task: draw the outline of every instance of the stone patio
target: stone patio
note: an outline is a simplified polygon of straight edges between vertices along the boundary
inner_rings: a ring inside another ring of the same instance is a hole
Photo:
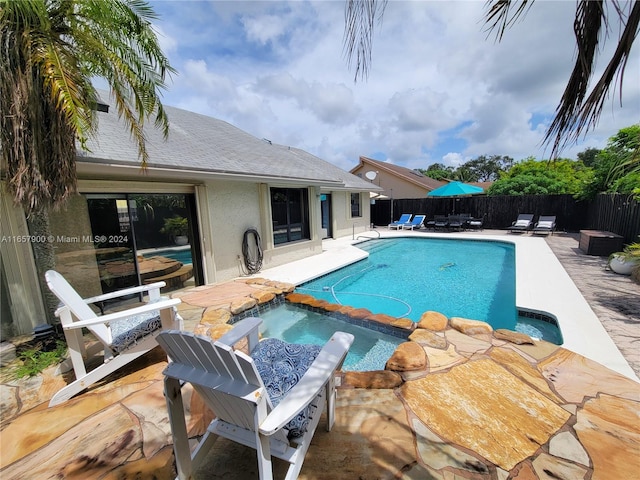
[[[640,384],[562,347],[497,331],[484,324],[442,318],[433,313],[411,331],[410,356],[399,355],[384,372],[344,373],[336,407],[336,424],[330,433],[319,427],[302,469],[300,479],[519,479],[636,479],[640,468]],[[158,348],[86,392],[57,407],[47,409],[47,399],[66,382],[53,368],[25,382],[4,382],[1,392],[0,475],[3,479],[41,478],[174,478],[171,437],[162,389],[162,371],[167,362]],[[218,337],[230,315],[269,301],[277,295],[289,295],[292,287],[281,283],[257,279],[204,287],[177,293],[184,302],[178,307],[188,329]],[[212,452],[209,463],[199,470],[197,479],[258,479],[255,452],[220,439]],[[189,436],[201,435],[211,417],[197,397],[186,394]],[[415,363],[416,350],[424,354],[424,362]],[[296,302],[310,301],[294,294]],[[345,311],[361,317],[365,312]],[[282,465],[277,464],[277,474],[282,474]]]

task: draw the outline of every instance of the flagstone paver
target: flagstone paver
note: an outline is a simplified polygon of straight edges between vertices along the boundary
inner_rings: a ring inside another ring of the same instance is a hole
[[[493,333],[480,325],[473,325],[475,334],[462,334],[447,323],[439,333],[415,330],[410,343],[415,343],[426,356],[426,364],[420,371],[372,374],[369,380],[387,388],[375,388],[359,375],[343,375],[337,398],[335,427],[330,433],[318,428],[300,475],[300,479],[437,479],[519,480],[636,478],[640,467],[640,384],[583,357],[546,342],[521,343],[522,338]],[[66,380],[51,368],[35,379],[2,384],[0,429],[0,477],[4,480],[31,478],[172,478],[175,474],[170,430],[162,392],[162,371],[167,361],[158,348],[64,404],[48,409],[48,398]],[[240,304],[246,299],[267,298],[255,290],[277,288],[284,294],[291,291],[287,285],[270,285],[268,278],[197,288],[177,294],[184,300],[179,307],[189,331],[197,327],[206,313]],[[196,478],[225,480],[258,478],[254,451],[220,439]],[[187,385],[184,395],[189,437],[201,436],[213,415]],[[318,303],[316,307],[353,313],[353,309]],[[209,320],[218,325],[222,317],[209,313]],[[282,474],[284,466],[276,461],[276,474]],[[211,324],[203,324],[214,338],[221,332],[211,332]]]
[[[588,301],[591,307],[635,373],[640,377],[640,285],[631,281],[629,276],[619,275],[607,269],[608,257],[587,255],[578,248],[579,242],[579,233],[561,233],[547,237],[546,241],[573,281],[582,294]]]

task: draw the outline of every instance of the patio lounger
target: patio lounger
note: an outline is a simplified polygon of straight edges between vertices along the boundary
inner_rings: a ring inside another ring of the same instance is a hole
[[[415,215],[415,216],[410,223],[402,225],[402,229],[411,229],[409,230],[419,229],[423,226],[426,216],[424,215]]]
[[[459,215],[449,215],[448,220],[448,229],[451,230],[455,230],[459,231],[463,229],[464,223],[464,222]]]
[[[483,217],[479,218],[469,218],[466,223],[466,228],[470,229],[479,230],[483,230],[484,220],[484,214]]]
[[[61,306],[54,312],[60,320],[67,344],[70,358],[65,361],[60,369],[71,368],[68,364],[70,359],[75,375],[75,381],[59,390],[50,400],[49,407],[64,402],[157,346],[156,337],[164,329],[182,329],[182,319],[176,312],[175,307],[182,302],[178,299],[167,299],[160,296],[160,288],[166,286],[164,282],[126,289],[86,299],[82,299],[62,275],[51,269],[44,274],[50,290],[61,300]],[[149,300],[147,304],[126,310],[99,316],[90,308],[89,304],[145,292],[149,292]],[[82,331],[86,327],[99,341],[86,348]],[[103,363],[89,372],[86,363],[102,351]]]
[[[172,432],[178,479],[192,478],[192,474],[205,459],[218,437],[223,437],[256,450],[260,479],[272,479],[272,456],[290,463],[285,479],[292,480],[297,478],[322,413],[326,406],[327,430],[331,430],[335,417],[335,373],[341,366],[354,339],[353,335],[337,331],[323,347],[312,345],[292,345],[273,338],[258,342],[259,327],[262,322],[260,318],[250,317],[235,324],[234,328],[217,341],[185,332],[171,331],[160,333],[158,341],[172,360],[165,370],[165,395]],[[216,416],[195,448],[191,448],[188,436],[181,388],[185,382],[190,383],[195,391]],[[232,347],[242,340],[249,355]]]
[[[435,215],[434,220],[434,230],[443,229],[448,229],[448,220],[447,216],[443,215]]]
[[[390,229],[401,229],[404,225],[409,224],[411,220],[412,214],[402,214],[400,218],[396,221],[389,224],[388,227]]]
[[[512,225],[509,229],[510,232],[514,233],[518,232],[519,233],[532,229],[534,214],[520,214],[517,219]]]
[[[533,229],[533,234],[544,234],[542,235],[552,234],[555,229],[556,223],[556,216],[540,216],[539,220],[535,225]]]

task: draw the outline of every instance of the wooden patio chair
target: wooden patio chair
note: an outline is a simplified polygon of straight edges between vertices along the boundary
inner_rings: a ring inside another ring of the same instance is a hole
[[[230,331],[215,342],[208,338],[184,332],[162,332],[157,339],[172,360],[165,370],[165,393],[173,437],[178,479],[188,479],[203,461],[218,437],[223,437],[256,450],[260,480],[273,479],[271,456],[282,459],[290,463],[285,479],[292,480],[297,478],[323,409],[327,408],[327,431],[333,427],[335,413],[335,373],[341,366],[354,338],[351,334],[336,332],[323,347],[306,345],[291,345],[276,339],[258,340],[260,318],[251,317],[241,321]],[[191,456],[184,414],[181,386],[188,381],[216,416]],[[231,347],[242,340],[251,356]],[[290,372],[285,378],[278,374],[285,370]]]
[[[48,286],[61,302],[61,306],[54,312],[61,322],[68,348],[69,358],[64,362],[71,362],[76,380],[62,388],[52,398],[48,406],[60,404],[157,346],[156,337],[162,329],[182,329],[182,319],[176,312],[175,306],[182,302],[178,299],[166,299],[160,296],[160,290],[165,284],[161,282],[149,285],[134,287],[85,299],[81,297],[62,275],[50,269],[45,275]],[[97,315],[88,304],[148,292],[149,302],[145,305],[106,315]],[[85,327],[99,340],[87,348],[82,331]],[[103,363],[89,372],[88,363],[102,352]]]

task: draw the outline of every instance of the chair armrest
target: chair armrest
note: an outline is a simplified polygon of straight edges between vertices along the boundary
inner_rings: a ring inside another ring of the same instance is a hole
[[[181,299],[170,299],[152,303],[148,303],[142,306],[102,316],[86,320],[77,321],[63,326],[63,330],[68,330],[103,324],[114,321],[123,319],[132,316],[156,310],[161,310],[173,307],[181,303]]]
[[[286,396],[269,414],[260,426],[260,434],[271,435],[282,428],[318,395],[321,390],[342,364],[354,339],[353,335],[343,332],[335,332],[322,349],[307,371],[297,384],[292,388]]]
[[[88,304],[99,302],[111,299],[134,294],[146,292],[150,290],[163,288],[167,284],[164,282],[157,282],[152,284],[133,287],[128,288],[84,299],[84,302]]]
[[[234,324],[233,329],[221,336],[217,341],[226,345],[231,346],[235,345],[239,341],[246,337],[249,337],[249,352],[251,352],[258,342],[259,327],[263,322],[262,318],[254,317],[248,317]]]

